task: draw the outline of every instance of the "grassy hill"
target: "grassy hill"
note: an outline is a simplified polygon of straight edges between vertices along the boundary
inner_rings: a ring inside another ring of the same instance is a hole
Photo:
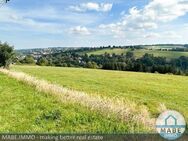
[[[149,53],[147,54],[152,54],[157,57],[160,56],[160,57],[175,58],[179,58],[181,56],[187,56],[188,58],[188,52],[172,51],[163,51],[155,50],[141,49],[137,50],[139,49],[132,51],[133,52],[136,58],[142,57],[144,54]],[[130,49],[125,49],[116,48],[112,49],[103,49],[95,51],[89,52],[88,51],[88,55],[92,55],[91,54],[95,55],[99,55],[107,53],[111,54],[115,53],[113,54],[117,54],[119,55],[123,53],[124,54],[129,51],[131,51]]]
[[[0,81],[1,79],[0,88],[0,126],[0,132],[3,133],[11,132],[22,133],[50,133],[86,133],[84,132],[91,133],[124,133],[133,131],[128,127],[132,124],[121,122],[115,118],[111,117],[105,117],[99,113],[88,109],[80,105],[74,104],[67,102],[62,103],[54,96],[49,95],[41,92],[36,91],[36,89],[14,79],[10,78],[4,74],[0,73]],[[139,131],[139,132],[144,131],[142,128],[138,129],[134,127],[134,131]],[[37,68],[33,67],[37,72]]]
[[[159,113],[159,106],[162,102],[169,109],[177,110],[182,113],[185,117],[188,122],[188,102],[187,104],[188,98],[188,93],[187,95],[188,87],[188,77],[182,76],[167,75],[155,74],[144,73],[126,72],[112,71],[98,70],[75,68],[42,67],[28,66],[14,66],[12,69],[30,74],[39,78],[44,79],[62,86],[76,90],[82,91],[86,92],[91,95],[97,95],[109,97],[114,98],[114,97],[132,100],[136,102],[140,105],[144,105],[147,106],[153,117],[157,117]]]

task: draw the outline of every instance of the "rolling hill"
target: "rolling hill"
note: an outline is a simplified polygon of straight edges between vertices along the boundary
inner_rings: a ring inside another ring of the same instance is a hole
[[[111,48],[113,49],[101,49],[96,51],[92,51],[87,53],[89,55],[101,55],[106,53],[113,54],[113,53],[119,55],[123,54],[121,53],[125,54],[129,51],[133,52],[136,58],[140,58],[141,57],[145,54],[148,53],[148,54],[152,54],[156,57],[161,57],[174,58],[178,58],[182,56],[184,56],[188,57],[188,52],[174,51],[163,51],[157,50],[153,49],[155,50],[141,49],[137,49],[132,51],[129,49]]]
[[[84,91],[91,95],[96,95],[108,97],[113,98],[115,97],[121,99],[128,99],[134,101],[140,105],[144,105],[148,107],[149,111],[155,119],[160,113],[159,108],[160,108],[160,104],[164,104],[168,109],[173,109],[181,112],[185,117],[188,122],[188,112],[187,114],[188,106],[188,96],[186,92],[188,91],[188,77],[184,76],[167,75],[144,73],[127,72],[111,71],[99,70],[76,68],[69,68],[47,67],[25,66],[15,66],[11,68],[17,71],[21,71],[36,77],[40,79],[44,79],[48,81],[62,86],[68,88],[80,91]]]
[[[187,112],[188,108],[188,96],[186,92],[188,91],[188,78],[185,76],[163,75],[159,74],[141,73],[112,71],[98,70],[92,69],[70,68],[46,67],[30,66],[12,66],[11,69],[10,74],[5,75],[1,69],[0,78],[3,81],[0,84],[0,98],[1,106],[0,125],[1,123],[0,132],[42,132],[81,133],[85,132],[90,133],[127,133],[154,132],[141,123],[151,120],[147,118],[148,111],[151,119],[156,119],[163,110],[168,109],[177,110],[185,116],[186,121],[188,121],[188,116]],[[91,107],[84,105],[82,101],[87,101],[87,99],[92,103],[94,101],[100,105],[100,109],[97,109],[95,105]],[[124,110],[130,113],[123,117],[126,120],[120,118],[122,113],[115,112],[119,110]],[[125,107],[117,103],[113,106],[112,102],[117,102],[123,100]],[[104,114],[110,107],[114,108],[111,113]],[[72,100],[78,98],[79,94],[81,99],[76,102],[72,102]],[[71,99],[71,95],[65,93],[71,90],[73,98]],[[18,72],[24,72],[22,79],[19,79],[22,73]],[[61,96],[61,93],[69,98],[67,99]],[[68,88],[61,92],[61,88]],[[104,104],[108,102],[107,107]],[[136,116],[137,122],[134,121]],[[88,95],[84,95],[85,92]],[[55,93],[60,92],[60,94]]]

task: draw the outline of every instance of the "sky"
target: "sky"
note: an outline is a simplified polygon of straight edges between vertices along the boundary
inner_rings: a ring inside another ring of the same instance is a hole
[[[188,43],[188,0],[10,0],[8,3],[0,7],[0,40],[3,42],[7,42],[12,45],[17,49],[41,48],[54,47],[95,47],[113,45],[124,45],[147,44],[162,44],[166,43],[183,44]]]

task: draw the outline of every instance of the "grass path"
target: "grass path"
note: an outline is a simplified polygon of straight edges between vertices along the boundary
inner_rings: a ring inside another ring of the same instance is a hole
[[[107,116],[111,116],[111,115],[115,116],[122,121],[136,123],[139,125],[143,126],[149,130],[153,130],[154,128],[155,119],[151,119],[148,111],[146,107],[144,106],[138,105],[132,102],[119,99],[115,99],[105,98],[106,97],[101,98],[100,96],[89,95],[83,92],[75,91],[50,83],[46,81],[37,79],[38,78],[33,77],[21,72],[8,71],[8,70],[1,69],[0,72],[1,72],[20,81],[24,81],[23,82],[35,87],[39,91],[55,95],[56,96],[63,102],[69,101],[70,102],[80,104],[90,109],[98,112]]]

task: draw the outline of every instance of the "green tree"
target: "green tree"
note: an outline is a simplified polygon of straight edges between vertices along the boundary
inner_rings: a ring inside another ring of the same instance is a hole
[[[6,43],[0,43],[0,67],[4,66],[2,67],[7,68],[9,68],[10,64],[11,64],[14,57],[14,54],[13,47]]]
[[[45,58],[43,57],[37,60],[37,65],[43,66],[47,66],[48,64],[48,60]]]
[[[134,57],[134,53],[130,51],[129,50],[126,54],[126,58],[131,59],[135,58]]]
[[[33,57],[34,56],[28,55],[24,58],[23,63],[30,64],[35,64],[35,61]]]
[[[86,65],[87,68],[91,68],[95,69],[98,68],[98,67],[97,63],[93,62],[88,62]]]

